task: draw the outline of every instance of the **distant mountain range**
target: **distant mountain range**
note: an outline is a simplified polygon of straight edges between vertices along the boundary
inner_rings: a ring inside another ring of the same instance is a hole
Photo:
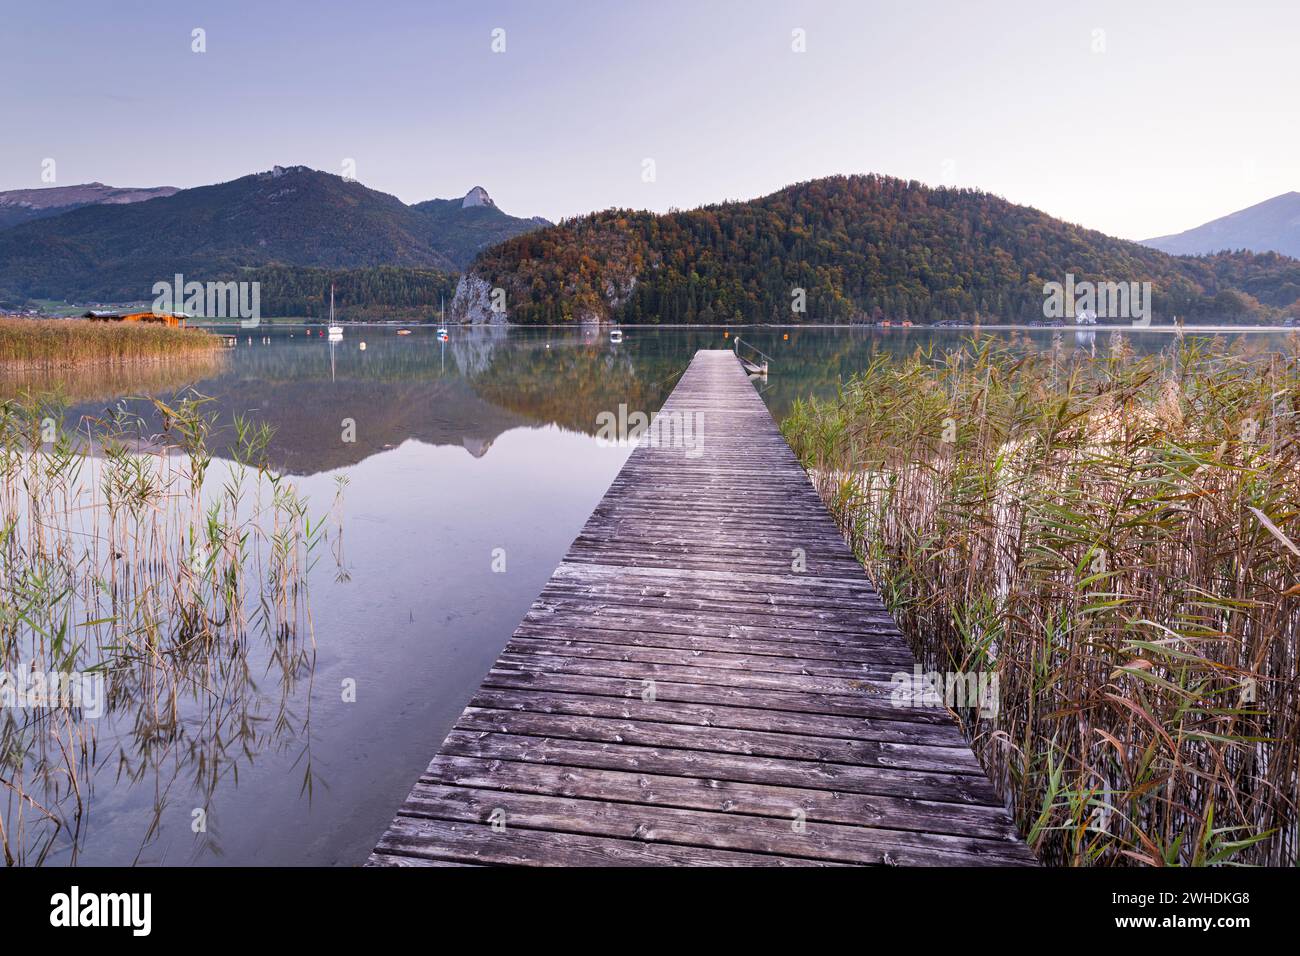
[[[501,211],[482,187],[476,187],[462,200],[432,200],[411,206],[352,180],[300,166],[278,168],[215,185],[179,190],[133,202],[107,195],[108,187],[69,187],[62,207],[49,204],[21,207],[17,203],[40,203],[48,189],[0,195],[14,198],[12,208],[39,208],[45,215],[0,230],[0,292],[10,298],[127,301],[149,299],[153,284],[181,272],[188,279],[203,281],[232,277],[244,269],[281,266],[348,270],[380,266],[459,273],[481,249],[520,233],[550,224],[543,220],[512,217]]]
[[[125,188],[110,187],[98,182],[71,186],[6,191],[0,192],[0,229],[5,229],[23,222],[57,215],[85,206],[99,204],[119,205],[133,203],[172,195],[180,190],[175,187]]]
[[[1294,257],[1300,257],[1300,192],[1292,191],[1180,233],[1143,240],[1143,244],[1175,255],[1201,255],[1227,250],[1248,250],[1256,252],[1275,252]]]
[[[433,319],[447,297],[450,318],[466,321],[553,323],[604,321],[682,323],[910,321],[1042,321],[1045,283],[1077,280],[1154,285],[1154,320],[1259,322],[1300,315],[1300,261],[1274,252],[1223,252],[1190,258],[1107,236],[974,189],[937,188],[884,176],[838,176],[797,184],[761,198],[666,214],[614,209],[550,224],[543,219],[510,217],[477,185],[461,199],[434,199],[413,205],[340,177],[297,165],[186,190],[114,190],[99,184],[7,194],[10,209],[39,210],[38,217],[0,229],[0,304],[42,299],[117,302],[148,300],[153,284],[181,273],[189,280],[244,279],[261,283],[263,315],[323,315],[334,284],[345,317]],[[1290,229],[1286,209],[1300,197],[1292,193],[1236,215],[1281,237]],[[491,310],[492,289],[505,289],[506,313]],[[1241,247],[1243,243],[1223,239],[1211,245]]]
[[[887,176],[833,176],[791,186],[765,197],[661,215],[628,209],[599,212],[512,238],[482,253],[460,281],[451,314],[471,322],[503,319],[490,309],[489,290],[504,288],[508,321],[524,323],[598,322],[844,322],[883,319],[931,322],[950,320],[1025,321],[1044,320],[1044,282],[1065,283],[1067,275],[1095,282],[1152,283],[1155,321],[1270,321],[1300,311],[1300,261],[1271,253],[1234,253],[1201,258],[1179,257],[1052,218],[1043,213],[976,190],[932,187]]]

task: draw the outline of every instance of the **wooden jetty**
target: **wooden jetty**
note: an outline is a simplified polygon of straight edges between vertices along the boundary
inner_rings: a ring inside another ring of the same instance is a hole
[[[700,351],[410,793],[370,858],[369,865],[1026,865],[1035,862],[951,716],[944,709],[891,705],[892,675],[913,673],[914,658],[732,351]]]

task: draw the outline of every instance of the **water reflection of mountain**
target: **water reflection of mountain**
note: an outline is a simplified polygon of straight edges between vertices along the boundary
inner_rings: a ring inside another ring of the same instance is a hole
[[[453,344],[438,343],[431,335],[398,338],[393,330],[367,330],[336,346],[302,331],[273,333],[269,340],[243,332],[218,374],[171,382],[160,388],[148,380],[121,389],[117,395],[153,395],[170,401],[184,384],[211,399],[204,410],[224,426],[211,443],[221,453],[235,415],[275,429],[267,454],[272,467],[289,473],[308,474],[348,466],[410,439],[430,444],[461,446],[477,458],[486,453],[498,436],[509,429],[535,424],[533,419],[480,399],[461,369],[482,368],[490,359],[497,336],[486,334]],[[127,401],[130,411],[144,419],[148,432],[162,432],[162,415],[146,400]],[[100,404],[79,403],[71,410],[73,418],[104,414],[111,398]]]
[[[309,473],[349,465],[410,439],[436,445],[457,445],[476,457],[484,456],[499,435],[512,428],[551,424],[591,432],[596,412],[587,416],[574,410],[584,397],[573,376],[583,374],[596,381],[607,377],[589,363],[580,363],[585,370],[560,377],[550,372],[573,363],[556,363],[547,357],[578,354],[580,336],[549,340],[497,327],[464,332],[445,344],[429,335],[397,337],[392,330],[362,330],[334,347],[318,341],[246,346],[248,357],[237,363],[237,377],[225,376],[207,385],[221,410],[245,413],[277,429],[269,454],[274,465],[294,473]],[[355,421],[355,442],[343,441],[347,419]],[[627,370],[618,378],[635,382],[635,375]]]
[[[653,361],[648,377],[629,356],[595,346],[580,333],[546,334],[502,328],[459,330],[453,340],[443,343],[424,331],[400,338],[392,328],[351,329],[338,344],[300,330],[268,330],[269,337],[240,331],[220,373],[192,381],[193,389],[212,400],[205,409],[226,427],[238,415],[275,429],[267,454],[272,467],[293,474],[308,474],[349,466],[408,440],[461,447],[476,458],[486,454],[498,436],[509,429],[554,424],[575,431],[594,433],[597,412],[625,402],[632,408],[657,409],[680,371],[671,362]],[[154,434],[164,428],[161,413],[146,401],[129,401],[129,407]],[[146,381],[130,392],[172,398],[177,388],[151,388]],[[74,416],[103,414],[111,399],[99,405],[80,404],[72,410]],[[222,451],[229,428],[217,434],[212,447]]]
[[[720,329],[629,329],[619,345],[595,331],[497,327],[453,328],[451,341],[442,344],[427,328],[399,337],[393,327],[349,328],[335,345],[302,329],[269,329],[259,336],[243,330],[217,373],[205,369],[194,387],[214,400],[210,408],[225,423],[237,414],[276,428],[268,456],[275,468],[302,475],[351,465],[408,440],[461,447],[477,457],[486,454],[498,436],[511,428],[550,425],[593,435],[600,412],[657,411],[698,348],[728,348],[734,341]],[[843,380],[867,365],[876,353],[934,349],[936,355],[971,338],[972,331],[807,329],[756,328],[742,331],[745,340],[772,356],[772,375],[758,386],[774,415],[781,418],[797,397],[833,397]],[[1050,330],[999,334],[1029,347],[1050,348],[1054,337]],[[1139,351],[1167,346],[1168,336],[1133,336]],[[145,404],[134,404],[153,430],[161,429],[161,418]],[[140,393],[169,394],[147,380],[133,387]],[[75,411],[102,413],[106,402]],[[345,436],[347,418],[355,422],[355,436]]]
[[[309,379],[289,384],[245,382],[238,392],[215,396],[224,421],[230,412],[247,414],[258,422],[268,423],[276,430],[269,449],[270,460],[276,468],[300,475],[356,464],[368,457],[410,439],[434,445],[458,445],[480,458],[502,432],[531,423],[525,417],[508,412],[478,398],[463,377],[407,382],[385,382],[347,379],[335,380]]]
[[[594,435],[600,412],[617,412],[620,405],[626,405],[629,411],[658,411],[687,364],[679,357],[635,356],[626,351],[614,352],[607,346],[581,344],[547,348],[516,348],[500,350],[473,381],[474,391],[487,401],[535,421]]]

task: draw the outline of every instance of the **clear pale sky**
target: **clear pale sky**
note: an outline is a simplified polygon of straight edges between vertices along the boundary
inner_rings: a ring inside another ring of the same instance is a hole
[[[508,213],[556,218],[616,205],[660,210],[763,195],[792,182],[835,173],[879,172],[939,184],[974,186],[1127,239],[1173,233],[1300,186],[1300,1],[1060,2],[806,0],[637,0],[208,2],[121,0],[0,1],[0,189],[39,187],[42,159],[55,158],[59,186],[97,180],[116,185],[200,185],[292,163],[338,172],[351,157],[361,182],[409,201],[458,195],[481,183]],[[205,29],[207,53],[191,52],[193,28]],[[506,52],[491,52],[493,29],[505,29]],[[793,30],[805,30],[806,53],[792,51]],[[656,182],[641,179],[645,158],[655,160]]]

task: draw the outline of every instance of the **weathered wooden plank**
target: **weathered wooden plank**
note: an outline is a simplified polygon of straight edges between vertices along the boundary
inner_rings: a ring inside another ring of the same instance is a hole
[[[473,863],[439,859],[428,857],[406,856],[377,852],[372,853],[365,865],[367,867],[472,867],[478,865]]]
[[[537,655],[510,648],[497,659],[500,665],[533,670],[630,679],[644,681],[673,681],[731,686],[741,690],[763,689],[864,698],[871,697],[888,702],[892,689],[889,681],[865,676],[855,678],[784,674],[752,670],[742,671],[722,668],[619,661],[590,658]]]
[[[602,643],[627,647],[655,647],[697,651],[718,651],[782,659],[815,660],[888,664],[910,672],[913,660],[908,651],[889,639],[872,639],[874,635],[866,635],[859,641],[828,642],[814,641],[777,641],[715,638],[654,631],[524,623],[516,630],[516,637],[537,640],[567,641],[583,643]]]
[[[733,707],[757,707],[782,712],[925,722],[952,723],[951,715],[936,708],[895,708],[887,700],[798,693],[670,681],[655,681],[653,696],[655,700],[711,704]],[[491,687],[541,689],[563,692],[598,694],[615,697],[644,699],[647,695],[644,681],[546,672],[524,668],[495,666],[484,679],[483,685]]]
[[[903,644],[901,636],[885,611],[865,612],[855,620],[848,611],[812,613],[789,612],[770,607],[765,614],[760,608],[714,605],[706,609],[679,608],[673,601],[664,601],[656,605],[648,601],[604,601],[596,602],[560,601],[548,598],[540,601],[528,612],[527,621],[565,620],[572,617],[600,622],[616,622],[635,627],[647,627],[667,622],[702,629],[708,627],[758,627],[785,631],[795,638],[813,638],[829,633],[861,634],[864,623],[875,623],[879,633],[887,634],[899,645]]]
[[[711,779],[687,778],[648,773],[504,761],[439,754],[421,779],[434,783],[605,800],[777,817],[788,821],[796,810],[802,810],[808,820],[972,836],[1020,843],[1002,807],[950,804],[887,796]]]
[[[782,604],[766,599],[760,605],[725,596],[720,591],[700,598],[690,594],[674,594],[664,589],[661,593],[647,594],[644,589],[616,591],[607,587],[598,595],[590,584],[581,592],[547,585],[537,602],[538,607],[556,611],[615,610],[623,612],[633,609],[692,611],[699,614],[721,614],[729,617],[748,616],[793,627],[807,626],[811,622],[829,624],[861,624],[857,613],[874,609],[864,601],[860,607],[831,608],[818,603],[797,604],[793,602]],[[887,613],[882,605],[874,608],[877,615]]]
[[[495,865],[529,866],[550,865],[585,867],[596,866],[766,866],[837,865],[804,859],[656,842],[626,840],[516,827],[499,832],[480,822],[455,822],[398,815],[380,841],[370,861],[378,863],[386,857],[399,856]]]
[[[787,819],[563,797],[552,794],[509,793],[458,786],[418,783],[400,812],[405,816],[479,824],[490,830],[493,820],[508,834],[512,828],[586,834],[626,840],[776,855],[781,857],[857,864],[934,865],[1002,865],[1023,860],[1014,844],[965,836],[893,830],[808,821],[797,811]]]
[[[823,789],[839,789],[851,792],[906,797],[927,801],[999,806],[1001,802],[984,776],[890,768],[881,766],[865,767],[663,747],[633,746],[615,743],[525,736],[453,729],[444,740],[441,752],[454,755],[662,774]]]
[[[886,655],[894,652],[907,653],[905,660],[913,660],[905,645],[895,633],[865,625],[856,633],[823,630],[815,633],[793,629],[744,632],[745,624],[723,629],[711,629],[703,625],[693,628],[668,619],[638,623],[614,620],[607,617],[593,618],[587,623],[557,615],[528,616],[520,625],[520,633],[533,632],[539,635],[565,635],[576,637],[595,632],[611,635],[720,641],[726,644],[752,642],[756,645],[766,645],[770,650],[797,652],[806,647],[834,648],[838,652],[844,650],[867,650],[887,659]]]
[[[952,722],[918,723],[903,721],[791,713],[758,707],[712,706],[658,699],[648,702],[638,697],[622,698],[595,696],[575,692],[559,693],[530,690],[496,689],[484,684],[472,699],[469,706],[487,709],[619,718],[726,728],[757,730],[853,740],[870,740],[966,748],[967,742]]]
[[[741,755],[778,757],[820,763],[921,770],[982,775],[982,769],[968,749],[935,747],[921,742],[889,742],[819,737],[809,735],[640,720],[525,712],[468,707],[455,725],[461,730],[616,743],[653,747],[672,747]]]
[[[665,588],[672,592],[706,591],[705,597],[710,600],[716,599],[721,588],[734,600],[779,606],[787,601],[840,609],[881,610],[880,599],[866,581],[834,581],[824,578],[811,579],[791,573],[771,575],[735,568],[728,572],[698,570],[689,572],[670,568],[627,568],[590,563],[576,564],[565,561],[554,571],[550,582],[557,586],[569,585],[592,589],[620,585],[647,588]]]
[[[699,352],[465,709],[369,860],[369,865],[1020,865],[1034,862],[951,716],[940,707],[897,706],[895,680],[913,674],[914,661],[902,635],[731,353]],[[693,450],[656,440],[672,433],[672,412],[698,416],[703,426]]]
[[[651,630],[662,633],[729,638],[740,637],[767,640],[784,640],[813,639],[829,642],[848,632],[814,627],[799,629],[743,624],[715,624],[700,616],[683,614],[663,614],[649,626],[650,622],[629,615],[621,616],[608,614],[592,615],[591,626],[639,631]],[[528,623],[541,623],[566,620],[565,616],[531,611],[526,619]],[[885,632],[891,640],[884,643],[905,647],[901,637]]]
[[[507,645],[507,649],[517,653],[637,662],[720,668],[746,671],[844,677],[850,679],[865,678],[887,682],[899,671],[900,663],[861,662],[732,653],[699,649],[688,650],[650,646],[632,646],[541,636],[517,636]]]

